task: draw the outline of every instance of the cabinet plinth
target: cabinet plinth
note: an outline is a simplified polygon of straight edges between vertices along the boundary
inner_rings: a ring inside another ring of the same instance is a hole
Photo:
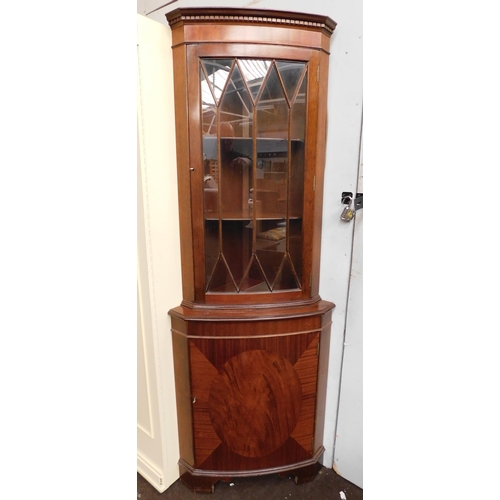
[[[248,9],[178,9],[166,15],[172,28],[183,292],[183,304],[171,310],[180,448],[180,479],[196,492],[213,492],[215,482],[240,476],[294,473],[298,484],[314,479],[323,450],[322,438],[331,316],[334,305],[318,296],[326,124],[326,99],[329,40],[336,23],[324,16]]]

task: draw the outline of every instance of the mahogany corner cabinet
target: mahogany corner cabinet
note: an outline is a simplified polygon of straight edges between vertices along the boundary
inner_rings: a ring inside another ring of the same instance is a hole
[[[166,15],[172,31],[183,298],[181,305],[171,310],[179,435],[181,480],[195,492],[213,492],[216,481],[270,473],[293,474],[298,484],[315,478],[324,448],[322,443],[331,316],[334,304],[319,297],[320,252],[325,155],[329,44],[336,23],[326,16],[267,10],[216,8],[180,8]]]

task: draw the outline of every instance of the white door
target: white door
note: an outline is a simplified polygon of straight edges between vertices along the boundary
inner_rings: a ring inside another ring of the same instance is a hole
[[[138,106],[138,176],[137,279],[138,283],[137,394],[137,469],[161,493],[179,477],[178,463],[179,455],[170,319],[167,310],[181,302],[180,246],[178,216],[174,114],[171,38],[171,32],[168,27],[138,14]]]
[[[336,434],[334,449],[334,468],[338,474],[360,487],[363,488],[363,398],[362,382],[363,368],[363,339],[362,331],[363,325],[362,304],[363,294],[362,278],[363,264],[362,260],[363,242],[363,210],[359,210],[355,214],[351,271],[347,310],[346,326],[340,388],[340,395]],[[363,159],[361,146],[359,172],[357,192],[363,193]]]

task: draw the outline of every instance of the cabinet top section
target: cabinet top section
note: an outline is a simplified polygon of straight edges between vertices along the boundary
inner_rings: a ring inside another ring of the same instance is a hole
[[[294,12],[258,9],[226,8],[179,8],[165,15],[172,29],[191,24],[224,24],[252,26],[269,26],[271,25],[281,27],[307,29],[321,32],[329,37],[332,35],[337,23],[327,16]]]

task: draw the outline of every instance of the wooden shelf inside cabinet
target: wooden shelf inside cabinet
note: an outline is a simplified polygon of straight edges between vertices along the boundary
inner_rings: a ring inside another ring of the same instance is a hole
[[[238,211],[230,212],[224,212],[219,215],[212,212],[205,211],[205,220],[218,220],[219,218],[223,220],[236,220],[249,221],[253,220],[253,212],[249,210],[244,210],[237,212]],[[270,220],[281,221],[286,217],[281,213],[261,213],[255,218],[258,220]],[[302,217],[299,215],[291,215],[287,218],[292,219],[299,219]]]
[[[326,16],[266,10],[218,8],[180,8],[166,15],[172,29],[183,292],[183,304],[169,311],[172,322],[182,481],[196,492],[212,492],[218,479],[272,473],[294,473],[298,483],[314,479],[317,463],[323,451],[322,438],[331,317],[334,304],[319,298],[321,223],[325,153],[327,77],[330,37],[337,24]]]

